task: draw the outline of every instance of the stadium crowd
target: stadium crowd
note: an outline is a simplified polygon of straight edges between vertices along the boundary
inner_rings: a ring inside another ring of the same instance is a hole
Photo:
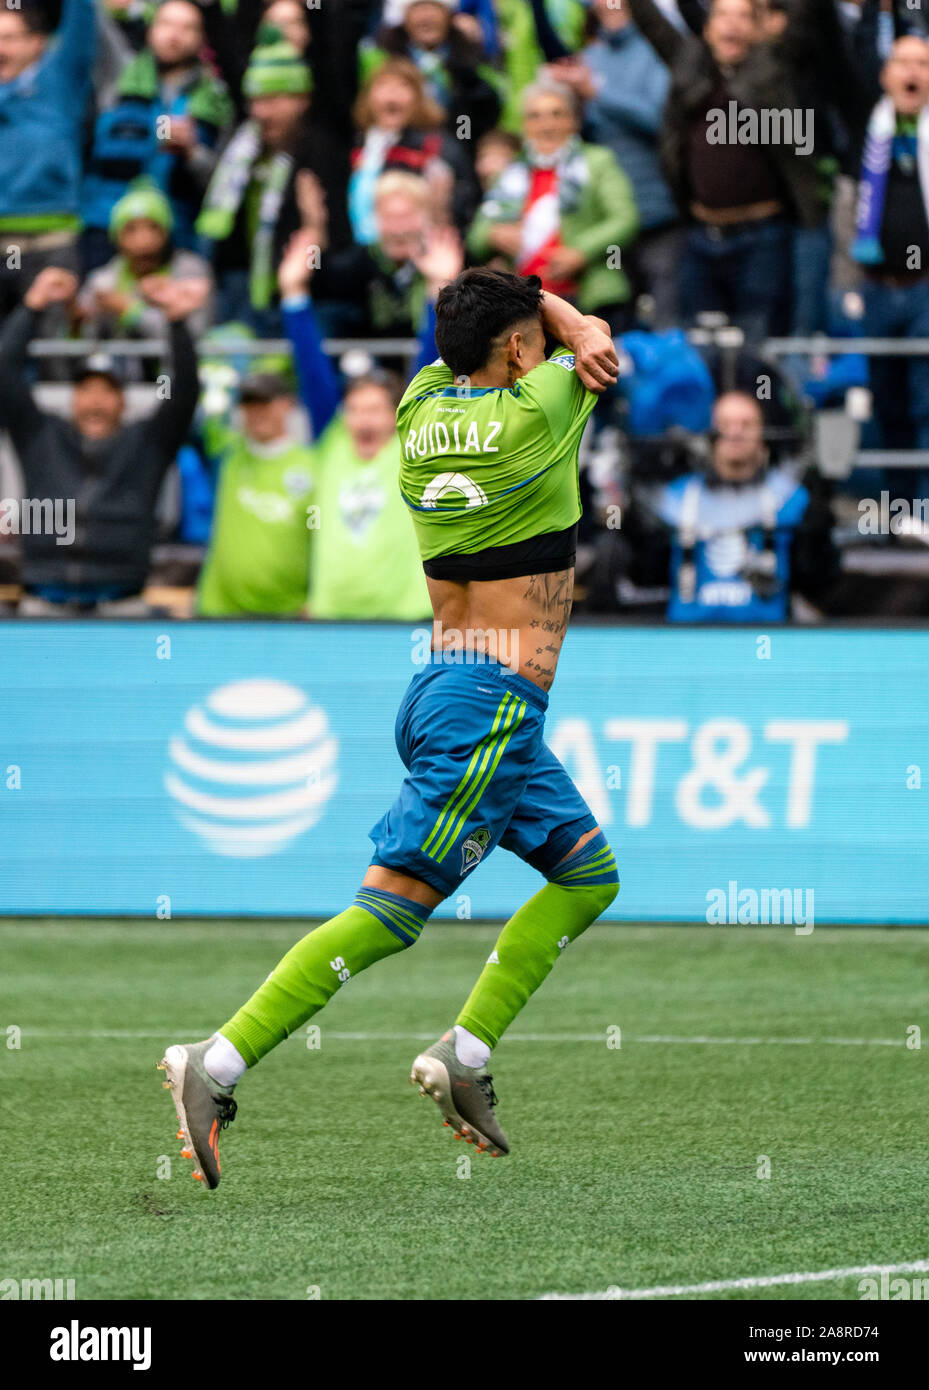
[[[21,616],[142,615],[159,611],[158,588],[191,587],[194,615],[420,620],[430,609],[409,518],[397,488],[396,404],[412,371],[435,357],[433,304],[440,287],[467,263],[516,270],[610,322],[620,354],[621,382],[599,402],[582,451],[578,598],[591,612],[664,611],[670,621],[767,622],[865,610],[875,598],[843,577],[843,556],[865,536],[887,550],[925,545],[920,499],[929,496],[929,465],[849,470],[856,450],[929,451],[929,355],[883,356],[768,346],[773,338],[929,338],[929,22],[910,0],[223,0],[0,0],[0,430],[0,610]],[[869,489],[904,524],[862,528],[862,500]]]

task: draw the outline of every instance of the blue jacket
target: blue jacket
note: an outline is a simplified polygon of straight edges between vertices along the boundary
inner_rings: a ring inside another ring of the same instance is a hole
[[[629,25],[624,29],[604,35],[586,49],[582,56],[598,81],[598,92],[587,106],[587,122],[593,142],[609,147],[632,183],[643,232],[677,219],[677,208],[660,166],[658,136],[670,81],[668,69],[635,26]]]
[[[78,213],[79,206],[83,120],[91,85],[91,72],[96,49],[96,24],[94,0],[65,0],[60,26],[41,58],[12,81],[0,83],[0,218],[12,220],[25,216]]]
[[[163,115],[190,117],[195,122],[198,146],[212,151],[234,113],[226,88],[200,65],[193,69],[184,84],[169,97],[163,92],[153,57],[145,51],[130,62],[121,75],[113,105],[99,113],[83,185],[81,212],[85,226],[107,229],[113,208],[131,181],[145,175],[156,184],[171,202],[175,220],[174,240],[177,245],[190,249],[196,246],[194,224],[209,173],[198,182],[181,159],[158,139],[158,118]]]

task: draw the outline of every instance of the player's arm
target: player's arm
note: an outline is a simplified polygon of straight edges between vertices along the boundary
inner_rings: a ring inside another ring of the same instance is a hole
[[[619,368],[618,359],[608,323],[594,316],[584,315],[568,302],[548,292],[542,294],[542,320],[546,333],[569,348],[574,355],[578,379],[589,390],[599,394],[617,382]]]

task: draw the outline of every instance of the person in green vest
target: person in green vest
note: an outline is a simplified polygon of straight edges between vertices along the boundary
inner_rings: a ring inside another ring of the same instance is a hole
[[[238,390],[242,429],[219,416],[208,416],[201,424],[201,440],[218,478],[211,536],[198,587],[195,610],[198,617],[266,616],[299,617],[305,608],[313,517],[314,461],[310,448],[292,439],[291,423],[295,403],[293,384],[281,372],[255,371],[245,376]]]
[[[597,314],[608,321],[614,334],[629,327],[631,287],[621,261],[639,230],[639,217],[631,182],[608,148],[583,142],[578,136],[579,120],[575,97],[567,86],[547,77],[528,86],[523,93],[523,152],[508,166],[486,196],[468,232],[467,246],[472,258],[483,263],[501,255],[520,276],[539,275],[546,291],[574,302],[583,314]]]

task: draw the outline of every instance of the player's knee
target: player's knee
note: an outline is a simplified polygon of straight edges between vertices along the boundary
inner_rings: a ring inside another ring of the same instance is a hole
[[[363,885],[355,895],[354,905],[363,909],[378,920],[406,948],[417,942],[433,908],[402,895],[369,886]]]
[[[605,912],[618,895],[620,885],[618,873],[614,867],[612,877],[605,882],[592,887],[591,891],[594,896],[598,916]]]
[[[601,915],[616,898],[620,886],[617,865],[612,851],[601,830],[576,852],[556,866],[549,876],[550,881],[563,888],[582,891],[590,904],[593,917]]]

